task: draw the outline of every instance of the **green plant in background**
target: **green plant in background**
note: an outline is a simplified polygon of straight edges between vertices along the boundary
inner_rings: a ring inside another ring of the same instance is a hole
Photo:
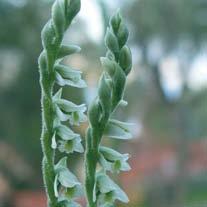
[[[105,43],[108,49],[106,56],[100,59],[104,70],[100,79],[98,90],[98,95],[89,108],[89,127],[87,131],[87,136],[86,157],[85,161],[86,169],[86,182],[85,186],[87,195],[88,205],[90,207],[97,207],[95,206],[108,207],[113,206],[113,204],[116,199],[126,203],[128,202],[128,198],[118,185],[113,182],[106,173],[106,171],[117,172],[130,170],[130,167],[127,162],[129,155],[127,154],[122,154],[108,147],[100,146],[103,135],[104,136],[117,139],[128,139],[132,138],[129,129],[130,124],[118,121],[112,118],[112,114],[119,105],[124,105],[128,104],[123,99],[123,95],[127,76],[132,68],[132,58],[130,50],[126,43],[128,39],[128,31],[119,12],[117,12],[111,19],[110,24],[105,37]],[[98,162],[101,166],[98,172],[96,169]]]
[[[67,167],[67,157],[61,158],[55,165],[55,151],[58,150],[63,153],[83,152],[84,150],[81,141],[80,135],[74,132],[61,122],[69,121],[71,125],[77,125],[81,122],[86,121],[86,117],[84,113],[86,109],[85,104],[77,105],[69,101],[62,98],[62,87],[54,95],[53,90],[54,84],[57,83],[60,87],[67,85],[79,88],[82,88],[86,86],[85,82],[81,79],[81,72],[64,65],[61,63],[64,57],[80,51],[79,47],[72,45],[62,45],[63,35],[80,9],[80,0],[56,0],[52,8],[52,17],[43,28],[42,33],[42,37],[43,51],[39,58],[40,81],[42,92],[42,135],[41,137],[43,153],[43,160],[42,167],[45,185],[48,197],[48,206],[52,207],[65,206],[80,206],[72,200],[81,193],[81,185],[75,175],[73,175]]]
[[[41,137],[43,153],[43,171],[44,181],[48,198],[48,207],[75,207],[80,205],[73,200],[78,196],[81,196],[81,184],[76,177],[67,167],[67,157],[63,156],[56,164],[55,153],[56,149],[65,154],[84,151],[81,141],[80,135],[74,132],[67,126],[64,123],[69,120],[70,125],[78,125],[86,120],[85,112],[86,108],[85,104],[77,105],[67,100],[61,98],[62,94],[62,86],[68,85],[73,87],[82,88],[86,87],[85,83],[81,78],[81,72],[71,68],[62,64],[62,61],[65,56],[81,51],[79,47],[71,45],[67,46],[62,44],[63,37],[65,32],[80,9],[80,0],[56,0],[52,8],[52,17],[45,26],[42,31],[42,37],[43,51],[39,57],[40,81],[42,92],[42,137]],[[104,71],[99,82],[98,95],[91,105],[88,112],[89,120],[89,127],[87,131],[86,144],[85,168],[86,176],[85,187],[88,207],[111,207],[116,199],[126,203],[128,202],[128,197],[118,185],[114,183],[106,173],[108,171],[114,172],[127,171],[131,169],[127,162],[129,155],[120,153],[108,147],[100,146],[103,135],[104,136],[117,139],[128,139],[132,138],[129,129],[130,124],[119,121],[112,118],[112,114],[118,106],[127,104],[123,99],[123,95],[126,82],[126,78],[130,71],[132,66],[132,61],[130,49],[126,45],[128,38],[128,31],[119,12],[117,12],[111,19],[109,27],[106,34],[105,42],[108,49],[106,57],[100,59],[104,69]],[[53,89],[56,82],[61,88],[55,93]],[[99,162],[100,169],[96,170]]]

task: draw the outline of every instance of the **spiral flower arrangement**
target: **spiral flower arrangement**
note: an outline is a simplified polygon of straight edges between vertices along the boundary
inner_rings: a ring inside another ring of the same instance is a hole
[[[65,32],[80,9],[80,0],[56,0],[52,7],[52,17],[43,28],[41,36],[42,40],[43,50],[39,58],[39,65],[41,92],[42,116],[42,133],[41,138],[43,154],[42,168],[45,187],[48,199],[48,207],[80,207],[75,198],[82,195],[82,188],[81,184],[75,175],[71,172],[67,166],[67,154],[75,152],[83,153],[84,149],[81,143],[81,137],[65,124],[69,122],[70,126],[77,125],[88,120],[85,114],[86,108],[85,104],[78,105],[68,100],[62,98],[62,87],[67,85],[78,88],[82,88],[86,87],[85,81],[81,79],[81,72],[63,64],[64,57],[80,51],[80,47],[73,45],[63,45],[62,42]],[[116,110],[118,106],[128,105],[123,99],[124,91],[127,77],[132,67],[132,59],[130,49],[126,44],[128,39],[129,33],[119,11],[110,19],[110,24],[105,37],[105,43],[108,49],[106,56],[101,58],[101,62],[104,70],[99,81],[98,92],[97,96],[90,106],[88,111],[89,125],[86,135],[85,170],[86,175],[85,180],[85,191],[88,207],[113,207],[116,199],[126,203],[128,202],[128,198],[124,191],[110,178],[107,172],[117,173],[130,170],[130,166],[127,162],[129,158],[129,154],[122,154],[108,147],[100,145],[103,137],[125,140],[132,138],[129,130],[130,124],[113,119],[112,115]],[[57,162],[55,158],[55,152],[58,150],[62,156]],[[54,84],[59,85],[59,90],[54,93]]]
[[[79,125],[80,122],[86,121],[86,117],[84,114],[86,108],[85,104],[77,105],[67,100],[62,98],[62,87],[67,85],[73,87],[82,88],[86,87],[86,83],[81,78],[81,72],[65,65],[63,65],[62,60],[67,56],[80,51],[80,47],[73,45],[63,45],[62,42],[65,32],[80,9],[80,0],[56,0],[52,7],[52,17],[46,24],[43,29],[41,34],[42,40],[43,50],[39,58],[39,62],[40,82],[42,94],[41,96],[42,112],[42,133],[41,138],[43,154],[43,158],[42,167],[44,182],[48,198],[48,207],[76,207],[81,206],[73,200],[77,197],[81,195],[81,184],[73,173],[67,168],[67,156],[63,156],[56,164],[55,153],[57,149],[63,154],[69,154],[75,152],[83,153],[84,149],[81,143],[81,136],[64,124],[67,120],[71,125]],[[54,95],[54,87],[55,83],[61,87]]]
[[[107,171],[114,172],[127,171],[131,169],[127,161],[130,155],[126,154],[122,154],[108,147],[101,146],[101,141],[103,136],[111,138],[126,140],[127,139],[131,139],[132,137],[129,131],[130,124],[119,121],[112,118],[112,114],[119,105],[127,105],[127,102],[123,100],[124,90],[127,76],[131,70],[132,66],[132,58],[130,50],[126,44],[128,39],[129,33],[119,11],[111,18],[109,27],[107,30],[105,38],[105,43],[108,49],[106,56],[101,58],[101,62],[104,69],[99,82],[98,95],[90,106],[88,111],[89,121],[89,126],[86,139],[87,142],[85,163],[86,169],[86,180],[85,185],[88,203],[88,207],[110,207],[114,206],[114,201],[119,200],[125,203],[128,203],[128,197],[120,187],[107,175]],[[100,166],[98,171],[97,166],[98,162]]]

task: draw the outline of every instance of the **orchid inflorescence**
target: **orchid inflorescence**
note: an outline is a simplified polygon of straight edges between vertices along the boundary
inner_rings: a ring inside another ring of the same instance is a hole
[[[68,122],[70,126],[77,125],[87,120],[87,116],[84,114],[86,110],[85,104],[77,105],[72,102],[62,98],[62,87],[67,85],[78,88],[82,88],[86,87],[85,81],[81,79],[81,72],[63,64],[64,57],[80,51],[80,47],[73,45],[63,45],[62,42],[65,32],[80,9],[80,0],[56,0],[53,5],[52,10],[52,17],[43,28],[42,33],[42,38],[43,50],[39,58],[40,86],[41,84],[42,96],[41,100],[42,106],[42,134],[41,138],[43,153],[43,160],[42,167],[45,186],[48,198],[48,207],[77,207],[81,205],[76,202],[76,198],[82,196],[82,186],[77,177],[71,172],[67,166],[67,155],[76,152],[83,153],[84,149],[81,143],[81,138],[79,134],[75,132],[64,123]],[[133,138],[129,130],[130,124],[113,119],[112,114],[119,106],[127,105],[127,102],[123,100],[126,78],[132,67],[132,59],[130,49],[126,44],[128,39],[128,31],[119,11],[110,19],[110,25],[106,32],[105,43],[108,49],[106,56],[101,58],[101,62],[104,69],[99,82],[98,91],[98,95],[89,107],[88,113],[89,125],[86,136],[85,171],[86,177],[85,188],[88,207],[110,207],[114,206],[114,201],[119,200],[126,203],[128,202],[128,198],[124,191],[111,179],[107,173],[108,171],[117,173],[130,170],[130,166],[127,162],[129,158],[129,154],[122,154],[109,147],[103,146],[101,144],[102,137],[106,137],[125,140]],[[57,149],[63,157],[56,161],[55,155]],[[59,85],[59,90],[54,93],[54,84]]]
[[[86,152],[86,159],[85,163],[86,167],[86,184],[85,184],[88,203],[88,207],[111,207],[116,199],[126,203],[128,202],[128,197],[120,187],[112,181],[110,177],[107,175],[107,171],[115,172],[126,171],[130,170],[130,166],[127,162],[129,155],[127,154],[122,154],[108,147],[101,146],[101,141],[103,136],[116,139],[123,139],[121,140],[131,139],[132,137],[129,131],[130,124],[119,121],[112,118],[112,113],[121,105],[127,105],[127,102],[123,100],[124,89],[125,89],[126,78],[132,67],[132,59],[130,50],[126,43],[128,39],[128,31],[119,11],[111,18],[109,27],[107,30],[105,38],[105,43],[108,49],[106,56],[101,58],[101,62],[104,69],[99,82],[98,95],[90,106],[88,114],[89,118],[89,126],[86,139],[87,143]],[[100,164],[101,168],[97,171],[97,164]]]
[[[81,72],[77,70],[62,64],[64,57],[80,51],[80,47],[73,45],[63,45],[62,42],[65,32],[80,9],[80,0],[56,0],[52,7],[52,17],[44,27],[41,34],[42,38],[43,50],[39,58],[40,81],[42,92],[42,129],[42,137],[41,137],[43,153],[43,168],[44,182],[48,197],[48,207],[55,207],[63,206],[68,207],[76,207],[81,206],[73,200],[77,197],[81,195],[81,184],[73,173],[67,168],[67,157],[63,156],[56,164],[55,151],[58,150],[62,153],[69,154],[75,152],[84,153],[80,135],[74,132],[74,131],[64,124],[67,120],[71,125],[79,125],[80,122],[86,121],[86,115],[83,113],[87,110],[85,104],[77,105],[67,100],[62,98],[62,87],[67,85],[73,87],[82,88],[86,87],[86,83],[81,78]],[[61,87],[54,95],[54,87],[55,83]]]

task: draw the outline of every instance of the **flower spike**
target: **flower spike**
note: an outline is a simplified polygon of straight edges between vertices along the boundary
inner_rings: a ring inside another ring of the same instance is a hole
[[[77,125],[81,122],[86,121],[84,113],[86,110],[85,104],[77,105],[69,101],[62,98],[62,86],[70,86],[78,88],[86,87],[86,83],[81,77],[81,72],[73,69],[60,63],[63,58],[69,55],[71,55],[80,51],[80,47],[73,45],[62,45],[62,41],[65,33],[74,18],[80,10],[80,0],[57,0],[53,3],[51,18],[44,27],[41,33],[43,50],[39,58],[39,64],[40,82],[42,94],[41,102],[42,106],[42,134],[41,138],[43,154],[43,177],[48,199],[48,207],[64,207],[66,206],[77,207],[81,206],[73,200],[78,196],[80,196],[81,188],[81,184],[76,177],[67,167],[66,161],[68,157],[64,157],[55,165],[55,151],[58,150],[62,153],[67,154],[76,152],[82,153],[84,151],[81,143],[81,139],[80,135],[74,132],[67,126],[61,122],[69,121],[70,125]],[[61,87],[55,94],[53,88],[55,83]]]
[[[107,30],[105,37],[105,44],[108,49],[106,56],[100,59],[104,70],[99,82],[98,95],[90,106],[88,111],[89,121],[89,127],[87,131],[86,144],[85,166],[86,180],[85,185],[88,207],[110,207],[114,206],[114,201],[119,200],[126,203],[128,202],[128,198],[121,188],[110,179],[106,173],[108,171],[119,173],[121,171],[127,171],[131,169],[127,161],[130,155],[126,154],[121,154],[114,150],[107,147],[100,146],[103,135],[110,138],[112,138],[124,140],[133,138],[129,129],[131,124],[118,121],[111,118],[111,116],[118,106],[126,106],[127,102],[123,101],[123,97],[127,76],[131,70],[132,66],[132,60],[130,48],[126,44],[128,39],[129,33],[119,11],[111,18],[109,27]],[[98,161],[102,167],[102,174],[98,173],[96,169]]]

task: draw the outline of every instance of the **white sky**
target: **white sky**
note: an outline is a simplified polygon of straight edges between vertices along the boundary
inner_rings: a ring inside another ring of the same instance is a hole
[[[188,78],[188,84],[191,89],[199,90],[200,89],[207,86],[207,57],[206,52],[207,52],[206,50],[205,53],[202,53],[197,56],[194,60],[191,67],[191,71]]]
[[[103,36],[103,31],[104,31],[102,18],[100,9],[96,2],[93,0],[82,0],[82,5],[81,10],[79,14],[82,19],[83,20],[84,20],[87,26],[87,32],[90,37],[96,42],[98,42],[102,40]]]
[[[171,100],[174,100],[179,99],[182,93],[183,84],[182,75],[180,69],[180,64],[178,58],[174,56],[168,56],[163,59],[160,64],[161,82],[164,92],[167,98]]]

